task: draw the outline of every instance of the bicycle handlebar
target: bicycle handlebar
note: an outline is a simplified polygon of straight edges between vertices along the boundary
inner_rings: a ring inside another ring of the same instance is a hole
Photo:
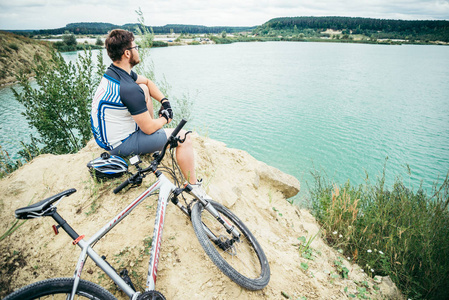
[[[155,160],[151,162],[150,166],[142,170],[139,168],[138,172],[134,174],[123,182],[116,188],[113,191],[114,194],[117,194],[119,192],[129,184],[131,183],[135,183],[135,180],[143,173],[145,173],[152,170],[155,171],[157,167],[162,160],[165,155],[167,147],[174,144],[171,144],[175,141],[174,145],[177,145],[177,141],[175,139],[177,135],[187,122],[184,118],[183,118],[174,130],[168,139],[161,152],[155,159]]]
[[[176,137],[176,136],[186,123],[187,121],[184,119],[182,119],[178,125],[173,132],[172,131],[171,137]]]
[[[187,122],[185,119],[182,119],[178,125],[174,130],[168,139],[161,152],[155,160],[156,163],[157,161],[157,165],[160,163],[165,155],[166,151],[168,146],[172,144],[173,141],[177,142],[176,141],[175,139],[177,135]],[[177,143],[174,144],[177,145]]]
[[[124,188],[130,183],[130,180],[128,179],[123,182],[117,187],[113,190],[113,193],[116,194],[122,190]]]

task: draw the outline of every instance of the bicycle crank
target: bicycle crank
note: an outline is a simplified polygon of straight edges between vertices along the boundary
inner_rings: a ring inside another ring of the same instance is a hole
[[[137,300],[166,300],[166,299],[163,295],[163,294],[157,291],[153,290],[149,291],[147,291],[138,296]]]

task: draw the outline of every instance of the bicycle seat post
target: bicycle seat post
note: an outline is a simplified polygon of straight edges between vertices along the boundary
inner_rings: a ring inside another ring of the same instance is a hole
[[[59,227],[57,228],[62,228],[74,241],[78,239],[80,237],[79,236],[73,228],[58,214],[55,208],[54,210],[50,215],[57,223]]]

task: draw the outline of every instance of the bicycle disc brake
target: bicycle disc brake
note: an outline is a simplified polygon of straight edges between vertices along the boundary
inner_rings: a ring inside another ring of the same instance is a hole
[[[163,294],[157,291],[153,290],[149,291],[147,291],[138,296],[137,300],[166,300],[166,299],[163,295]]]
[[[217,246],[220,248],[230,255],[233,256],[237,255],[237,252],[235,246],[233,245],[235,241],[236,240],[231,240],[226,237],[226,236],[221,235],[218,237]]]

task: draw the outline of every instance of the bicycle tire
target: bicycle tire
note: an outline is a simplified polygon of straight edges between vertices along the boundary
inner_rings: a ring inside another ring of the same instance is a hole
[[[53,299],[66,299],[66,295],[71,293],[74,281],[74,278],[53,278],[33,283],[18,290],[7,296],[3,300],[21,300],[44,299]],[[76,299],[110,300],[117,300],[110,292],[98,285],[88,281],[80,280],[76,294],[77,294]],[[58,295],[56,298],[53,296]]]
[[[204,224],[217,236],[231,236],[220,222],[209,213],[200,202],[197,202],[192,209],[191,219],[195,233],[201,245],[206,253],[215,265],[227,276],[236,283],[249,290],[258,290],[262,289],[269,283],[270,277],[270,270],[267,258],[264,252],[254,236],[239,218],[223,205],[214,201],[209,202],[221,215],[227,222],[231,223],[241,234],[240,242],[233,243],[232,251],[220,249],[209,237],[204,228]],[[234,251],[233,254],[228,253]]]

